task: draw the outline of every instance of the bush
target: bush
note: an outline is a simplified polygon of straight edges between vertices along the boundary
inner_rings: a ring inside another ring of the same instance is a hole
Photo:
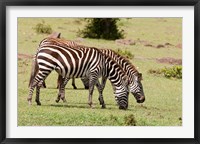
[[[182,79],[182,66],[174,66],[171,68],[165,68],[162,70],[164,74],[165,77],[169,78],[174,77],[172,78]]]
[[[51,34],[52,33],[52,29],[50,25],[45,24],[45,23],[43,20],[42,23],[38,23],[34,28],[37,33],[42,34]]]
[[[174,66],[170,68],[166,68],[166,67],[162,69],[159,69],[155,70],[151,69],[148,71],[150,74],[154,74],[159,75],[161,74],[167,78],[173,78],[182,79],[182,66]]]
[[[95,38],[102,39],[113,40],[121,38],[124,38],[124,34],[123,30],[119,30],[117,27],[117,21],[119,21],[119,19],[117,18],[88,18],[86,19],[88,23],[84,29],[83,30],[79,30],[78,35],[79,36],[86,38]]]
[[[114,51],[117,53],[122,56],[126,57],[126,58],[130,59],[134,58],[134,56],[131,52],[126,50],[122,51],[121,49],[117,49],[117,51]]]

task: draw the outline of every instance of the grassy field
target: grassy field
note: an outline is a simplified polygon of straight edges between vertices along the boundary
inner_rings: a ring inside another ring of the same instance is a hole
[[[136,41],[135,45],[125,45],[112,41],[83,38],[79,38],[77,35],[77,30],[84,28],[86,23],[83,19],[55,18],[18,18],[18,126],[109,126],[122,126],[126,125],[147,126],[178,126],[182,125],[182,79],[169,79],[162,76],[152,75],[147,72],[151,69],[155,69],[167,67],[172,67],[172,65],[167,63],[159,63],[156,59],[167,58],[182,59],[182,50],[180,46],[182,43],[182,19],[178,18],[143,18],[121,19],[118,24],[124,31],[126,35],[125,39],[130,39]],[[52,27],[53,31],[61,32],[61,37],[71,40],[73,40],[83,45],[92,46],[99,48],[107,48],[115,50],[120,49],[130,51],[134,56],[134,58],[130,60],[138,69],[143,75],[142,85],[143,84],[146,100],[143,104],[138,104],[132,94],[129,94],[129,106],[128,110],[119,110],[116,104],[111,85],[109,81],[107,83],[104,92],[104,98],[107,108],[102,110],[98,101],[98,93],[96,88],[93,95],[93,102],[96,108],[90,109],[87,103],[88,97],[88,91],[83,89],[83,85],[79,78],[76,80],[77,90],[74,90],[71,85],[71,80],[66,87],[66,94],[67,103],[56,103],[55,100],[57,96],[56,82],[57,76],[56,71],[50,74],[46,81],[47,87],[46,89],[41,89],[41,93],[40,96],[42,105],[38,107],[34,101],[35,93],[33,97],[33,105],[29,106],[27,101],[28,91],[28,85],[31,69],[32,56],[35,54],[39,42],[48,35],[44,34],[37,34],[33,28],[42,21],[44,21]],[[155,48],[159,45],[164,46],[160,48]]]

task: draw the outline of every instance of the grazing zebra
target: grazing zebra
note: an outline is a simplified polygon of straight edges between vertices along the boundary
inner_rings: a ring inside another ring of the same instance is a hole
[[[114,50],[108,49],[99,49],[102,53],[107,55],[111,57],[121,66],[128,77],[129,79],[129,87],[130,91],[134,96],[136,99],[138,103],[143,103],[145,101],[145,97],[142,84],[141,82],[142,78],[142,74],[138,72],[134,65],[131,64],[131,62],[122,56],[113,51]],[[86,78],[81,78],[82,82],[84,83],[85,87],[88,87],[88,79]],[[75,85],[75,79],[72,80],[72,85],[76,86]],[[102,88],[104,89],[106,81],[103,86],[102,84]],[[71,47],[73,47],[72,45]],[[59,77],[58,79],[60,79]]]
[[[99,92],[101,95],[102,91],[101,86],[98,81],[98,78],[102,76],[102,79],[107,79],[107,78],[111,81],[114,91],[115,97],[120,109],[127,109],[128,105],[128,93],[129,95],[128,86],[128,79],[126,75],[121,66],[116,63],[116,61],[100,52],[97,48],[89,47],[91,48],[78,45],[76,49],[68,46],[67,43],[68,41],[63,40],[54,38],[45,38],[40,44],[37,53],[35,57],[35,63],[38,70],[33,74],[33,78],[30,82],[30,89],[28,99],[29,104],[31,104],[33,92],[35,87],[37,91],[36,94],[36,101],[38,105],[40,105],[39,96],[41,86],[43,82],[46,78],[51,72],[51,71],[56,70],[61,77],[62,75],[62,81],[59,85],[59,92],[57,100],[58,102],[60,98],[65,102],[65,86],[67,82],[70,78],[87,77],[89,80],[89,91],[88,104],[92,107],[92,96],[95,84],[96,84]],[[103,101],[101,101],[103,107]]]

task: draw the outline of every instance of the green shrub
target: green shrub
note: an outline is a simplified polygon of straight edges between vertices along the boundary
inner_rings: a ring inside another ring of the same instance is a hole
[[[174,77],[172,78],[182,79],[182,66],[174,66],[171,68],[165,68],[162,70],[164,74],[165,77],[169,78]]]
[[[134,57],[134,56],[130,51],[126,50],[117,49],[115,52],[122,56],[123,56],[129,59],[133,59]]]
[[[88,22],[86,26],[83,30],[79,30],[77,35],[86,38],[93,38],[102,39],[113,40],[117,39],[124,38],[124,34],[123,30],[119,30],[117,26],[117,21],[121,20],[117,18],[86,18],[88,19],[84,19]]]
[[[37,33],[42,34],[51,34],[52,33],[52,29],[50,25],[44,23],[46,22],[42,21],[42,23],[38,23],[34,28]]]
[[[151,74],[161,75],[161,73],[164,77],[169,78],[173,78],[182,79],[182,66],[174,66],[170,68],[166,68],[166,67],[161,69],[153,70],[155,69],[150,69],[148,72]]]

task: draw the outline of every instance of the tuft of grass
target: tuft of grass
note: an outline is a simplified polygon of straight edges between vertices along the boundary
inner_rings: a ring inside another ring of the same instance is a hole
[[[43,22],[37,24],[34,28],[35,31],[40,34],[51,34],[52,33],[52,29],[50,25],[46,24],[45,25],[45,21],[41,21]]]
[[[134,56],[130,51],[126,50],[117,49],[116,52],[117,53],[120,55],[125,57],[129,59],[133,59],[134,57]]]
[[[135,118],[133,114],[131,114],[129,115],[124,117],[124,124],[127,126],[136,126],[136,122],[137,123]]]
[[[160,69],[155,69],[157,70],[153,69],[149,69],[151,70],[147,71],[151,74],[162,75],[167,78],[173,78],[182,79],[182,66],[174,66],[170,68],[165,68],[167,67]]]

